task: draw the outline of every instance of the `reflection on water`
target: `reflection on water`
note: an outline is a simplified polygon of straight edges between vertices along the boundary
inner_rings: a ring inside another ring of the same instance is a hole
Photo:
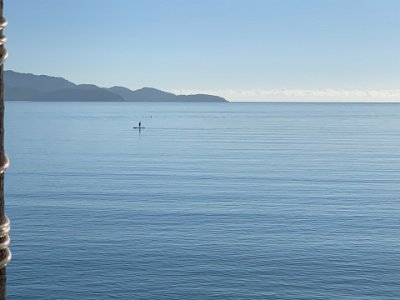
[[[202,104],[74,103],[15,103],[7,102],[6,144],[12,165],[6,179],[7,210],[12,222],[12,247],[14,258],[8,269],[9,299],[266,299],[400,299],[399,205],[400,179],[399,163],[400,105],[310,104]],[[141,120],[146,128],[142,130],[131,129]]]

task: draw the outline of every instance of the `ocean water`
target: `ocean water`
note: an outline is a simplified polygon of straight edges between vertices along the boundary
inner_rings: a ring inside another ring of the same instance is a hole
[[[6,175],[6,206],[12,225],[12,245],[13,259],[8,269],[8,299],[71,299],[75,300],[130,299],[363,299],[400,299],[400,104],[161,104],[113,103],[20,103],[6,102],[6,144],[11,166]],[[145,128],[140,132],[132,129],[140,120]]]

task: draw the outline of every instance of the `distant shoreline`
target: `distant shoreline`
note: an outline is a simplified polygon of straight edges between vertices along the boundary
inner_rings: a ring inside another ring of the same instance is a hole
[[[207,94],[179,95],[162,91],[154,88],[146,87],[136,90],[131,90],[127,88],[118,86],[108,88],[104,88],[91,84],[77,84],[60,77],[54,77],[46,75],[38,75],[27,73],[21,73],[9,70],[4,72],[5,90],[5,101],[58,102],[142,102],[191,103],[230,102],[222,97]]]
[[[78,101],[72,100],[52,101],[35,99],[37,100],[13,100],[5,99],[6,102],[29,102],[36,103],[34,102],[43,103],[113,103],[152,104],[168,103],[183,104],[261,104],[265,105],[270,104],[277,104],[281,105],[288,104],[313,105],[311,104],[334,105],[342,104],[345,105],[382,105],[380,104],[389,105],[400,105],[400,102],[360,102],[326,101],[263,101],[237,101],[215,102],[186,102],[180,101],[172,102],[154,101],[150,102],[146,101],[102,101],[80,100]]]

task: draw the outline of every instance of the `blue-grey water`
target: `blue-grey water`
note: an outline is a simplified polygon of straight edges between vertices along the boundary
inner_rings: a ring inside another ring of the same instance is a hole
[[[124,103],[20,103],[6,102],[6,144],[11,166],[6,175],[6,208],[12,223],[12,244],[13,260],[8,269],[8,299],[71,299],[75,300],[130,299],[363,299],[400,299],[400,105],[390,104],[150,104]],[[140,120],[145,128],[140,132],[132,129]]]

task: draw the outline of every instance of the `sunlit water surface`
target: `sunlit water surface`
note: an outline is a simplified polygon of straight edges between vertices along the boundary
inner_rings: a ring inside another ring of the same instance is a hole
[[[186,104],[84,103],[18,103],[6,102],[6,144],[11,166],[6,175],[6,208],[12,222],[12,249],[14,257],[8,268],[8,294],[10,299],[71,299],[75,300],[130,299],[363,299],[400,299],[400,104]],[[132,129],[140,120],[145,128],[140,132]]]

